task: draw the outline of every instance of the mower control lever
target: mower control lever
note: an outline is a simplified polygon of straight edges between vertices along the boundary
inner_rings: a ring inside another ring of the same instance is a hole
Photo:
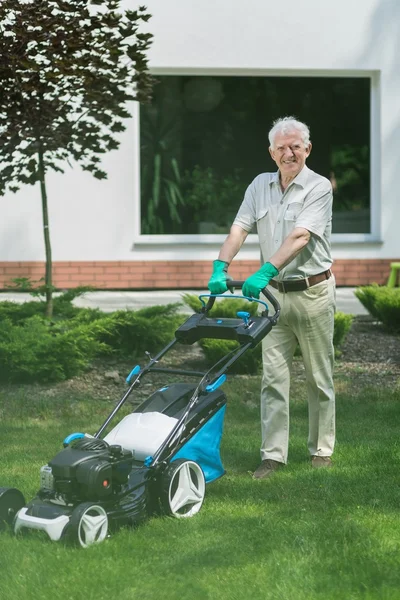
[[[243,319],[244,322],[246,327],[248,326],[250,317],[251,316],[249,312],[243,311],[238,311],[237,314],[238,317]]]
[[[131,371],[127,377],[126,380],[127,383],[129,384],[133,376],[138,374],[140,371],[140,366],[138,365],[136,365]]]
[[[208,392],[212,392],[219,388],[226,380],[227,377],[224,373],[217,378],[217,380],[212,383],[208,385],[207,384],[206,391]]]

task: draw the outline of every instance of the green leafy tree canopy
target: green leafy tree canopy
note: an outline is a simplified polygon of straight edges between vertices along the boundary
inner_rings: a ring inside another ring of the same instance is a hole
[[[15,192],[21,184],[32,184],[40,180],[40,154],[45,168],[63,172],[62,163],[72,157],[99,179],[106,178],[106,173],[99,168],[100,159],[98,155],[117,148],[119,144],[113,135],[124,131],[123,119],[130,117],[125,104],[131,100],[145,101],[150,98],[152,80],[147,70],[146,51],[151,44],[152,34],[139,32],[140,23],[149,19],[145,6],[119,13],[120,0],[33,0],[29,1],[3,0],[0,4],[0,195],[8,188]]]

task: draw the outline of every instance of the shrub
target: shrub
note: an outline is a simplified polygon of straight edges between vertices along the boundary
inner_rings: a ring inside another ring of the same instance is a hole
[[[70,328],[65,331],[60,331],[49,322],[36,315],[24,321],[21,325],[14,325],[10,319],[5,319],[0,322],[0,380],[10,382],[29,382],[38,381],[42,382],[59,381],[69,378],[82,372],[89,364],[96,354],[105,350],[93,331],[93,326],[82,325]]]
[[[353,322],[354,316],[350,314],[346,314],[342,312],[336,312],[334,319],[334,328],[333,343],[336,350],[340,349],[344,342]]]
[[[199,340],[199,343],[204,353],[208,365],[211,366],[226,355],[235,348],[239,347],[239,343],[231,340],[207,339]],[[258,346],[253,349],[249,350],[238,359],[229,369],[229,373],[254,375],[260,372],[262,361],[261,343]]]
[[[141,356],[147,351],[154,354],[174,338],[174,332],[184,319],[182,315],[176,314],[179,305],[155,306],[136,311],[119,311],[107,314],[97,309],[78,308],[71,306],[72,296],[62,298],[58,306],[61,317],[51,321],[45,318],[41,308],[41,302],[30,302],[19,305],[12,302],[0,303],[0,381],[15,382],[55,382],[70,378],[84,371],[95,357],[112,352],[136,357]]]
[[[174,338],[175,331],[185,318],[181,315],[176,314],[178,305],[168,305],[164,307],[150,307],[155,310],[144,309],[140,311],[117,311],[101,319],[102,329],[100,340],[106,346],[119,354],[128,355],[132,357],[140,357],[147,351],[153,354],[158,352],[170,341]]]
[[[79,308],[77,312],[70,321],[65,320],[66,325],[69,321],[72,327],[78,324],[86,324],[93,323],[101,319],[105,318],[106,314],[97,308]]]
[[[135,311],[135,314],[141,317],[148,318],[166,318],[175,317],[180,307],[180,303],[171,303],[173,304],[161,305],[156,305],[143,308]]]
[[[0,321],[9,319],[14,324],[16,324],[35,315],[45,315],[45,306],[43,302],[37,301],[28,301],[20,304],[12,301],[4,301],[0,303]]]
[[[45,316],[46,308],[46,304],[42,297],[40,291],[34,290],[29,288],[28,290],[33,297],[37,297],[39,299],[20,303],[9,301],[0,302],[0,320],[9,319],[15,324],[19,323],[35,315]],[[53,320],[73,318],[83,310],[89,310],[79,308],[73,305],[72,301],[76,298],[93,289],[86,286],[80,286],[62,293],[53,297]]]
[[[379,294],[376,301],[376,307],[379,318],[387,330],[396,333],[400,333],[400,288],[385,288],[383,293]]]
[[[355,295],[373,317],[384,324],[385,328],[393,332],[400,332],[400,288],[389,288],[385,286],[379,286],[375,284],[374,285],[357,288]]]
[[[376,284],[372,284],[374,285],[360,287],[356,289],[354,293],[358,299],[370,314],[372,316],[379,321],[379,316],[376,305],[377,296],[381,288]]]
[[[59,295],[53,296],[53,318],[71,318],[78,314],[82,309],[76,306],[72,303],[74,299],[79,297],[86,293],[94,290],[94,288],[87,286],[80,286],[63,292]]]

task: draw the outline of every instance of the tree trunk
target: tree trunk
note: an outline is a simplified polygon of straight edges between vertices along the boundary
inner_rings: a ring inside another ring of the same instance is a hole
[[[51,318],[53,314],[53,295],[52,272],[52,258],[50,236],[49,230],[48,207],[47,195],[45,181],[45,172],[43,152],[41,144],[39,142],[39,150],[38,154],[39,162],[39,171],[42,205],[43,227],[46,263],[45,268],[45,286],[46,308],[46,317]]]

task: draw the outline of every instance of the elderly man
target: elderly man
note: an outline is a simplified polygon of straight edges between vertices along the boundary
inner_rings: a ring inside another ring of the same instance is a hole
[[[335,281],[331,270],[332,262],[330,245],[332,212],[332,189],[330,181],[306,167],[306,160],[312,150],[308,126],[292,117],[285,117],[274,122],[269,134],[269,151],[278,168],[277,172],[259,174],[249,186],[230,231],[213,266],[213,272],[208,285],[210,291],[215,294],[227,292],[228,267],[255,224],[260,244],[262,267],[244,282],[242,291],[245,296],[258,298],[261,290],[269,284],[281,305],[281,313],[278,323],[263,341],[263,372],[261,392],[261,463],[252,477],[263,480],[287,463],[289,438],[289,398],[291,366],[295,348],[299,343],[305,367],[308,397],[309,425],[308,447],[313,467],[330,467],[335,439],[335,399],[333,381],[333,365],[334,357],[333,338],[335,303]]]

